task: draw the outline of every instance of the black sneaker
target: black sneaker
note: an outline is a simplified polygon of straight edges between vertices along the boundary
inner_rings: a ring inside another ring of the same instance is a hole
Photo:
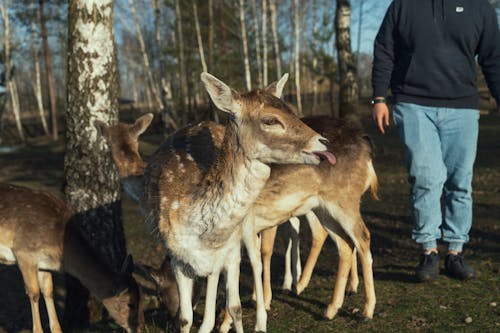
[[[420,261],[418,266],[416,270],[416,276],[417,280],[421,282],[433,280],[437,277],[439,268],[439,254],[436,252],[432,252],[428,254],[422,254],[420,257]]]
[[[445,270],[446,274],[452,277],[457,279],[464,280],[470,279],[475,277],[475,272],[470,266],[465,263],[464,258],[462,253],[457,254],[459,255],[447,254],[445,260]]]

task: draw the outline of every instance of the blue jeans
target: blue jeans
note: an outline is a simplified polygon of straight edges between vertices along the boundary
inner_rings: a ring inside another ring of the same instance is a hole
[[[479,111],[474,109],[458,109],[429,107],[406,103],[397,103],[394,108],[393,118],[404,146],[405,159],[409,173],[409,182],[411,186],[411,203],[414,220],[413,239],[425,249],[437,248],[437,239],[442,239],[448,243],[448,250],[462,252],[463,246],[469,239],[468,235],[472,222],[472,183],[473,166],[476,155],[477,145]],[[444,205],[444,219],[441,204],[442,196]]]

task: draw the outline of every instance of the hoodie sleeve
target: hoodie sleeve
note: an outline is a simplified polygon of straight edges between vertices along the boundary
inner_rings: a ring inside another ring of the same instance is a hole
[[[477,49],[478,61],[484,74],[487,84],[492,95],[495,99],[497,103],[497,106],[500,106],[500,33],[498,21],[494,8],[484,0],[485,5],[483,7],[483,28]]]
[[[373,97],[386,96],[390,84],[392,72],[394,67],[394,46],[395,42],[394,40],[395,18],[394,2],[392,2],[387,11],[381,26],[376,37],[374,45],[374,57],[372,71],[372,79]]]

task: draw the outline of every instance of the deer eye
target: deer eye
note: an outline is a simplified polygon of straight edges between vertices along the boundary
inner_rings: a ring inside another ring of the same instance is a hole
[[[269,116],[261,119],[262,124],[266,125],[267,126],[274,126],[279,125],[284,128],[283,124],[279,121],[280,120],[275,117]]]

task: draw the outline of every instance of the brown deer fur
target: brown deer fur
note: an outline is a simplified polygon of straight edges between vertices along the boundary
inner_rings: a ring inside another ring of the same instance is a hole
[[[105,265],[89,246],[77,227],[70,222],[71,214],[64,202],[56,196],[47,192],[6,184],[0,184],[0,262],[7,264],[17,264],[22,274],[31,305],[34,333],[42,333],[38,304],[41,289],[49,316],[51,332],[61,332],[55,309],[52,292],[52,278],[50,272],[63,270],[77,278],[102,302],[116,322],[129,332],[141,332],[144,323],[140,290],[130,272],[115,273]]]

